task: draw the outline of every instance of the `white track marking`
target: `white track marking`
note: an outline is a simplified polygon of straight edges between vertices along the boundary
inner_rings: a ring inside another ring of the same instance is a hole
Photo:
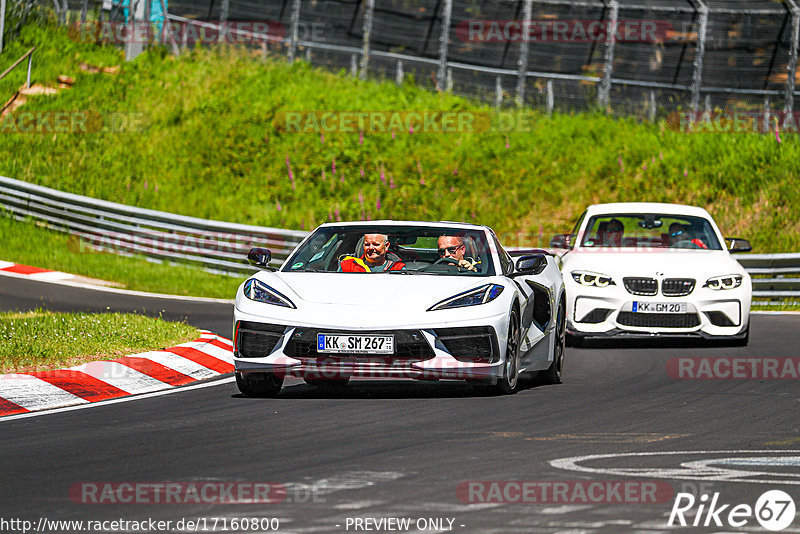
[[[83,409],[87,409],[115,404],[135,401],[198,389],[213,387],[234,382],[234,377],[227,377],[212,382],[196,384],[182,387],[175,387],[161,391],[140,395],[124,397],[91,403],[89,403],[50,410],[6,416],[0,418],[0,424],[9,421],[33,417],[46,416],[71,411]]]
[[[95,361],[69,368],[71,370],[80,371],[109,384],[130,394],[136,394],[147,393],[156,391],[172,386],[120,363],[113,361]]]
[[[197,380],[211,378],[220,374],[191,360],[182,357],[170,352],[158,351],[149,351],[151,352],[139,353],[134,356],[138,357],[145,358],[160,364]]]
[[[87,401],[43,380],[30,375],[20,374],[6,374],[0,380],[0,397],[31,411],[39,410],[51,407],[61,407],[87,403]]]
[[[715,467],[712,463],[721,464],[726,459],[717,457],[716,462],[683,462],[679,466],[662,468],[632,467],[587,467],[579,464],[583,462],[610,459],[681,455],[692,456],[703,455],[756,454],[764,458],[771,454],[777,455],[798,454],[799,450],[700,450],[694,451],[644,452],[611,454],[589,455],[557,459],[549,462],[555,468],[586,473],[621,476],[633,476],[645,478],[661,478],[699,481],[740,482],[744,483],[800,485],[800,480],[790,478],[798,475],[788,474],[789,479],[779,478],[787,475],[777,472],[749,471]],[[749,478],[759,476],[766,478]]]

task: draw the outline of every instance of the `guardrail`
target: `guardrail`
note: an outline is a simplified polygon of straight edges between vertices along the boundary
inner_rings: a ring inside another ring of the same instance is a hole
[[[246,255],[250,248],[259,246],[271,249],[274,260],[283,261],[308,233],[202,219],[134,207],[64,192],[0,176],[0,207],[11,213],[18,220],[33,218],[49,228],[75,235],[95,249],[120,251],[124,253],[142,255],[162,260],[188,262],[201,265],[210,271],[236,275],[257,270],[246,264]],[[735,257],[753,277],[753,296],[757,299],[800,299],[800,253],[778,254],[737,254]]]
[[[753,298],[777,299],[800,299],[800,253],[784,253],[782,254],[752,254],[736,255],[735,257],[752,276]]]
[[[271,249],[275,261],[283,261],[308,233],[202,219],[139,208],[64,192],[0,176],[0,207],[11,213],[18,220],[33,218],[49,228],[76,236],[94,249],[119,251],[126,254],[137,254],[161,260],[185,262],[199,265],[210,271],[233,275],[253,272],[257,270],[246,263],[246,255],[250,248],[258,246]]]

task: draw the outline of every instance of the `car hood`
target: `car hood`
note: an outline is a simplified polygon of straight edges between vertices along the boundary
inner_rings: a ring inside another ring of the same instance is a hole
[[[741,274],[747,276],[744,268],[726,251],[670,250],[650,250],[626,252],[617,251],[605,252],[572,250],[563,256],[561,262],[565,276],[573,270],[585,270],[613,276],[647,276],[658,277],[699,278],[730,274]]]
[[[301,303],[327,304],[339,306],[354,306],[365,310],[370,309],[381,310],[387,308],[424,310],[442,300],[458,293],[490,283],[494,279],[487,277],[448,276],[379,273],[372,274],[356,273],[318,273],[266,272],[262,271],[254,276],[291,298],[299,307]]]

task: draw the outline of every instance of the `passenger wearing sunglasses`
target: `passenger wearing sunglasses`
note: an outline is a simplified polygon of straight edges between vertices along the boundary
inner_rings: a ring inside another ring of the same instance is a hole
[[[465,258],[466,248],[463,237],[457,236],[448,236],[444,235],[439,237],[437,242],[439,258],[450,258],[453,260],[452,265],[472,271],[477,271],[477,266],[480,262],[472,258]]]
[[[670,247],[677,248],[695,248],[708,249],[707,245],[701,240],[693,237],[688,226],[677,222],[675,222],[669,225],[669,233]],[[684,247],[680,244],[684,242],[690,243],[696,246],[693,247],[687,246]]]

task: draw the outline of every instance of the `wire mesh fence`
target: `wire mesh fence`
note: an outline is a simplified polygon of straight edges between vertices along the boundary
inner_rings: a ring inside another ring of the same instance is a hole
[[[654,119],[681,110],[792,111],[794,107],[798,41],[800,30],[800,0],[585,0],[271,0],[55,0],[51,3],[37,0],[56,9],[60,17],[113,21],[133,27],[138,23],[159,26],[152,39],[170,45],[175,52],[187,47],[235,42],[280,55],[364,77],[378,77],[400,82],[412,78],[416,84],[435,90],[451,92],[503,106],[519,105],[565,111],[602,109],[612,113]],[[128,58],[135,57],[145,46],[125,41]]]

